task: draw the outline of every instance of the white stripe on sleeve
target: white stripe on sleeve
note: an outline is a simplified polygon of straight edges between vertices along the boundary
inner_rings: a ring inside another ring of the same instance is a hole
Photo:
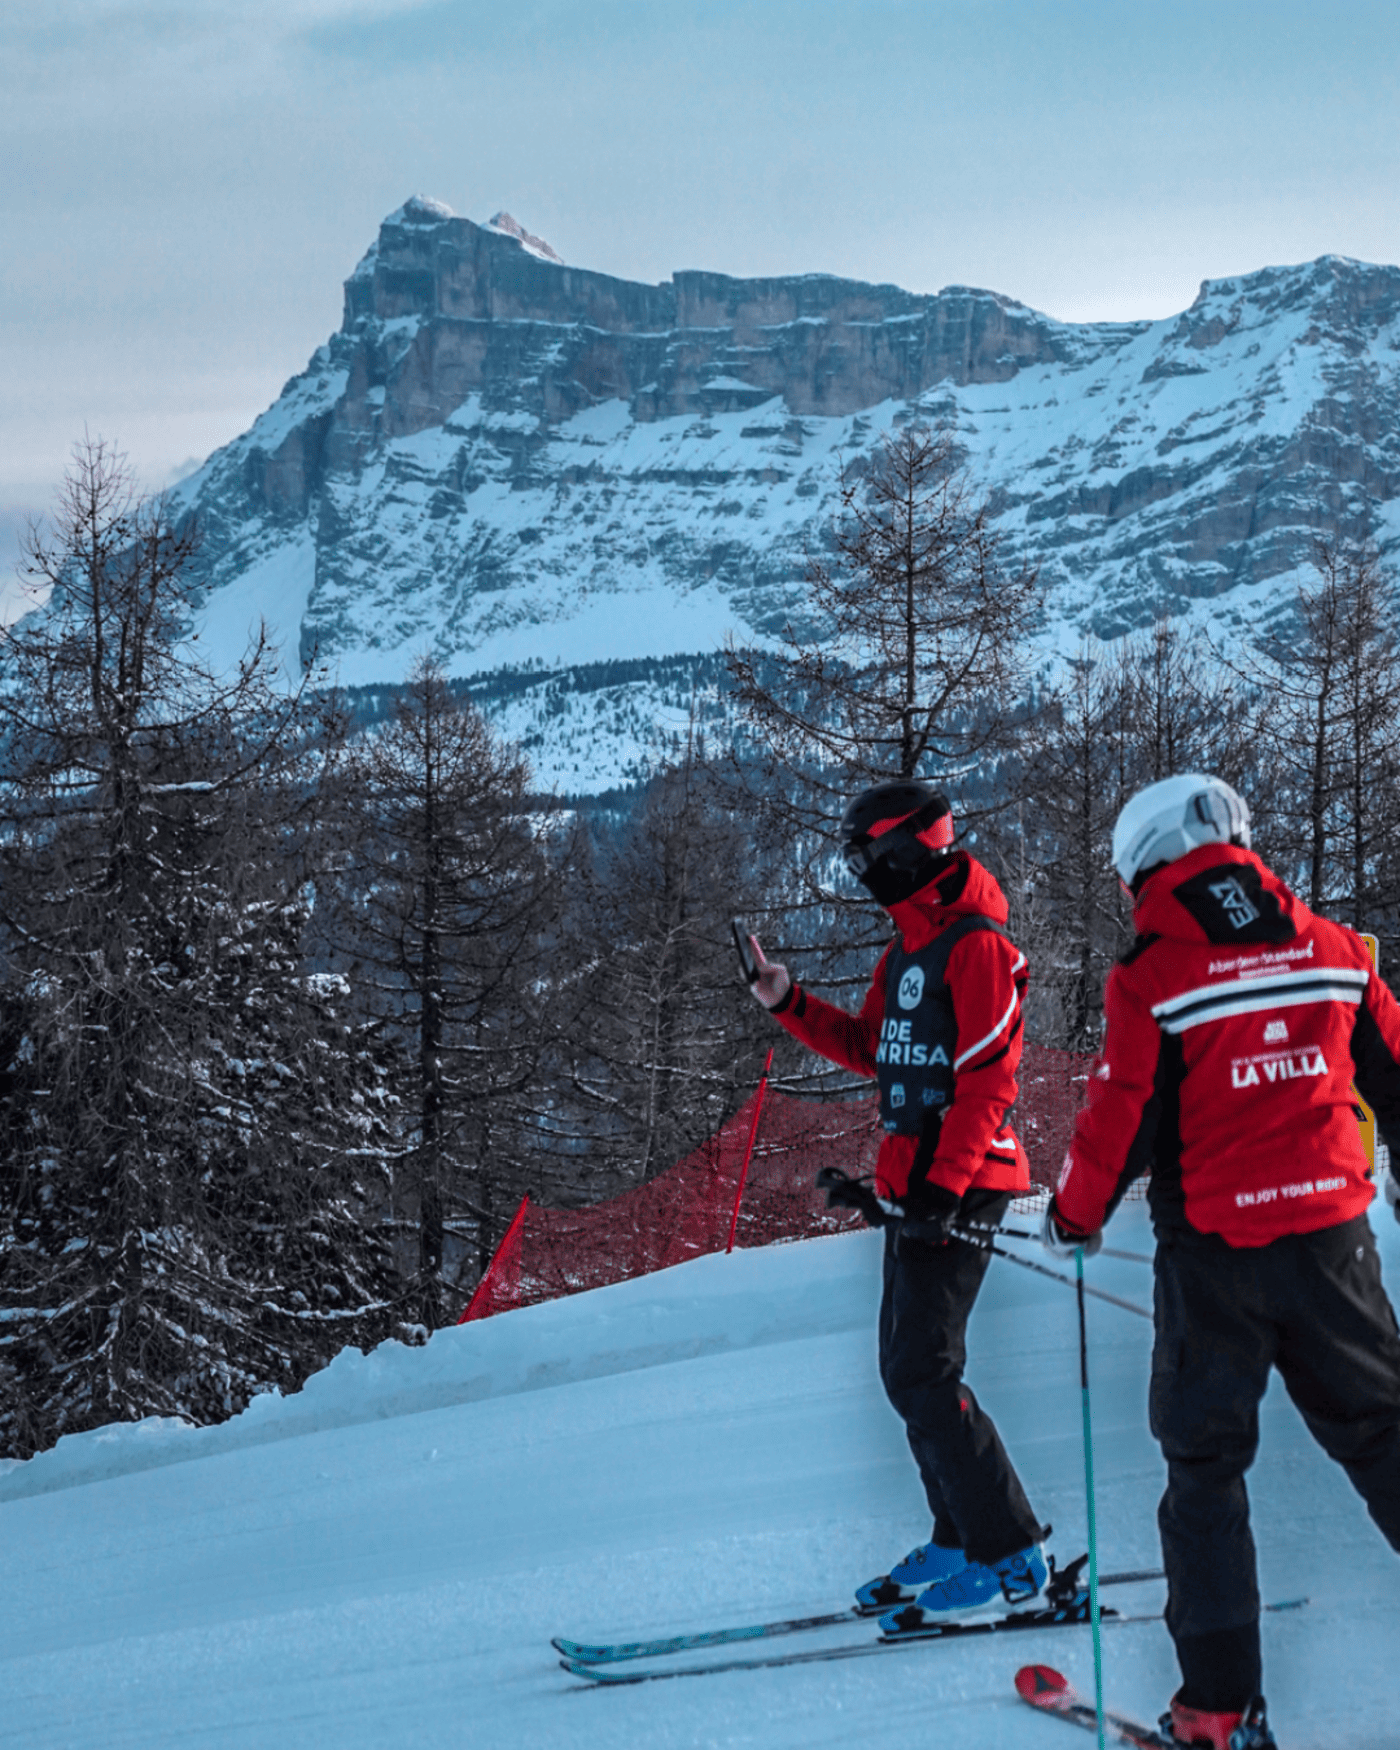
[[[1012,1000],[1006,1011],[991,1032],[955,1059],[953,1066],[955,1072],[970,1058],[974,1056],[997,1038],[1008,1025],[1019,1003],[1019,993],[1013,993]]]

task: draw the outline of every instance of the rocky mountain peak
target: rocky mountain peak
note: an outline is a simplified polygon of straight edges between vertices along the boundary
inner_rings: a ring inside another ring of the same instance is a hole
[[[531,254],[543,260],[564,266],[563,260],[547,242],[531,233],[508,212],[500,211],[488,222],[486,229],[515,238]]]
[[[419,195],[414,195],[384,221],[384,225],[437,225],[456,216],[450,206],[432,198]]]
[[[1400,267],[1369,263],[1330,253],[1305,263],[1264,268],[1247,274],[1202,281],[1197,297],[1186,316],[1252,311],[1257,317],[1270,318],[1285,309],[1308,310],[1318,315],[1333,311],[1375,333],[1392,322],[1400,310]]]
[[[508,724],[540,760],[542,779],[585,790],[625,777],[652,724],[655,681],[615,683],[618,665],[710,660],[727,635],[772,637],[799,607],[808,555],[821,549],[850,471],[903,424],[951,429],[979,486],[993,491],[1008,550],[1040,564],[1058,647],[1143,626],[1163,612],[1207,620],[1224,641],[1287,606],[1321,525],[1365,517],[1383,545],[1400,544],[1400,268],[1333,258],[1207,281],[1189,310],[1155,322],[1060,323],[1000,293],[958,285],[930,295],[822,274],[748,279],[691,269],[653,286],[567,265],[507,213],[482,226],[418,196],[389,216],[345,287],[345,322],[253,427],[174,490],[204,524],[208,648],[238,648],[264,605],[292,661],[314,649],[350,684],[395,684],[427,649],[453,674],[498,675]],[[607,671],[616,735],[586,711],[574,722],[541,678]]]

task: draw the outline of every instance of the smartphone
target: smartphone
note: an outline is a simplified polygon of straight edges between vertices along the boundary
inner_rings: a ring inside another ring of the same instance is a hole
[[[759,976],[759,967],[753,953],[747,928],[738,918],[730,920],[736,948],[745,979],[751,985],[756,982]]]

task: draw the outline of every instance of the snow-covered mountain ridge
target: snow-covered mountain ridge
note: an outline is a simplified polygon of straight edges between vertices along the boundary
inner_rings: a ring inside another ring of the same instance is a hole
[[[652,722],[684,722],[686,688],[557,686],[582,665],[715,652],[725,636],[769,638],[797,607],[806,553],[821,546],[843,470],[907,420],[953,425],[1013,547],[1039,558],[1050,589],[1049,643],[1065,648],[1085,630],[1111,636],[1168,611],[1213,619],[1226,637],[1265,616],[1290,593],[1317,526],[1366,502],[1384,543],[1400,518],[1400,269],[1333,258],[1206,283],[1189,311],[1161,322],[1063,324],[998,294],[955,286],[929,296],[817,274],[750,281],[691,270],[653,287],[566,265],[506,214],[484,227],[416,199],[391,216],[346,284],[344,322],[268,412],[176,490],[205,527],[206,647],[231,656],[261,612],[277,630],[290,662],[317,652],[349,684],[396,683],[425,651],[458,676],[530,664],[541,689],[514,690],[499,720],[530,747],[543,781],[584,792],[636,776]]]

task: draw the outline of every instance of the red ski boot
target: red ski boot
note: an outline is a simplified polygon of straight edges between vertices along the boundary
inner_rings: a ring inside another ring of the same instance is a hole
[[[1277,1750],[1276,1742],[1268,1725],[1263,1697],[1256,1697],[1244,1712],[1207,1712],[1185,1706],[1177,1696],[1173,1698],[1168,1712],[1163,1714],[1159,1723],[1161,1732],[1176,1743],[1197,1750]]]

